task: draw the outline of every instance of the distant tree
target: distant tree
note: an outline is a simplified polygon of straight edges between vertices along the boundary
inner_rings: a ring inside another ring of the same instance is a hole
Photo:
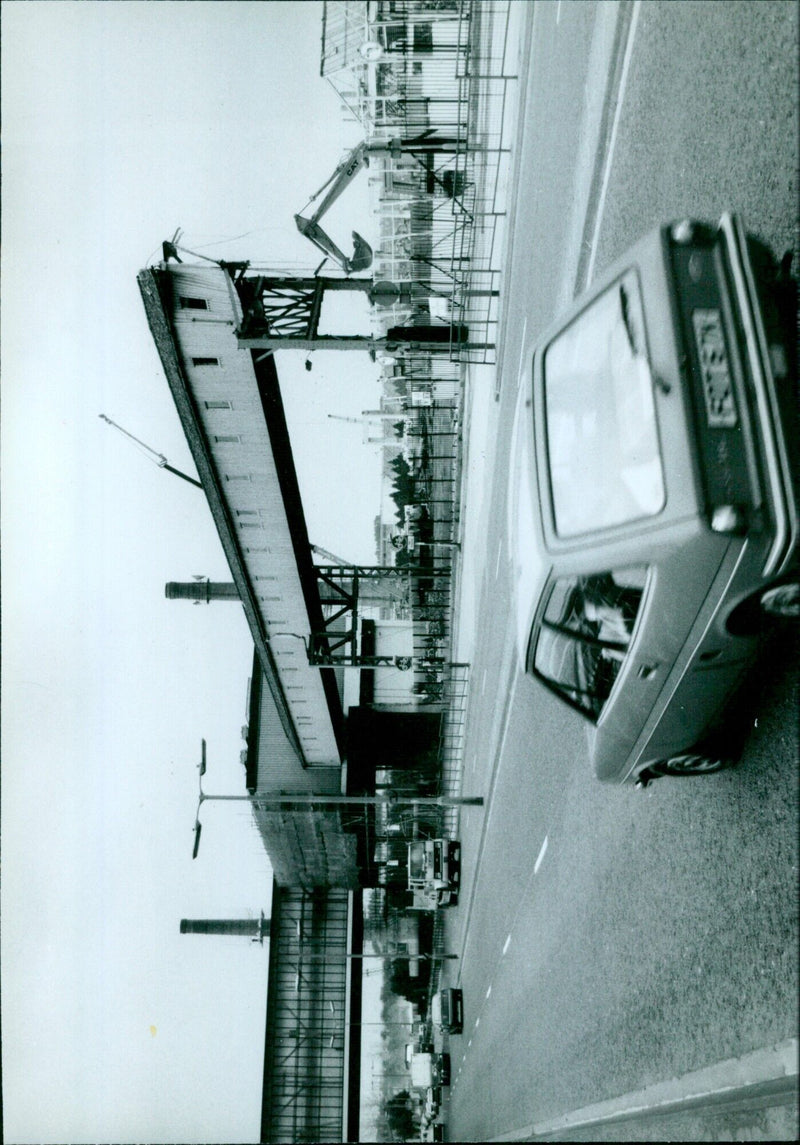
[[[414,978],[410,975],[408,959],[395,959],[389,965],[387,976],[391,991],[417,1005],[423,1012],[427,1007],[427,996],[430,977],[430,963],[426,960],[421,960],[419,966],[419,972]]]
[[[406,1141],[411,1139],[419,1129],[412,1111],[412,1100],[409,1092],[405,1090],[399,1092],[388,1098],[384,1104],[383,1111],[393,1140]]]
[[[389,466],[394,473],[394,477],[392,489],[392,497],[398,509],[397,515],[399,523],[402,523],[404,518],[403,509],[405,505],[411,503],[413,496],[413,483],[409,466],[405,458],[400,454],[389,462]]]

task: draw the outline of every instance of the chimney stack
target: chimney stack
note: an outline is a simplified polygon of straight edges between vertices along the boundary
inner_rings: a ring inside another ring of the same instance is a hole
[[[223,582],[211,582],[206,578],[189,582],[168,582],[165,586],[165,594],[168,599],[185,599],[208,603],[212,600],[221,600],[236,601],[240,600],[235,584]]]
[[[263,943],[264,937],[269,938],[271,930],[271,919],[265,918],[262,911],[260,919],[222,920],[198,920],[182,919],[180,925],[180,933],[185,933],[245,936]]]

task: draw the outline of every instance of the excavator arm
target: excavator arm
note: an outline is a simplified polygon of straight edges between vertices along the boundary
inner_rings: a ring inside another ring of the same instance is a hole
[[[373,253],[369,244],[356,231],[352,232],[354,247],[353,257],[348,258],[319,225],[319,221],[336,201],[354,178],[369,162],[368,147],[366,143],[361,143],[343,160],[317,194],[328,188],[327,193],[310,218],[299,214],[294,215],[298,230],[328,256],[334,259],[348,275],[367,268],[372,264]]]

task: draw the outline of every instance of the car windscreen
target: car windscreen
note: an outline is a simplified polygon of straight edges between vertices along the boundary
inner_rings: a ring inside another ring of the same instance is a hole
[[[424,876],[426,868],[425,857],[425,847],[423,842],[410,844],[408,851],[409,873],[412,878],[420,878]]]
[[[637,276],[631,269],[590,304],[548,345],[544,357],[544,397],[549,468],[555,531],[559,536],[570,537],[614,526],[658,513],[664,505],[665,494],[651,373],[647,356],[643,308]]]

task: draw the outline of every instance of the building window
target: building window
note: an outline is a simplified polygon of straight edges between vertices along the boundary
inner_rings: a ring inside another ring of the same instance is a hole
[[[228,410],[232,409],[231,401],[226,400],[214,400],[210,401],[205,401],[204,404],[206,410]]]
[[[205,310],[209,309],[208,303],[206,299],[185,296],[181,296],[179,300],[181,308],[186,309]]]
[[[218,357],[201,357],[192,357],[192,365],[196,367],[211,366],[215,367],[220,365]]]
[[[263,524],[260,517],[260,511],[253,509],[240,509],[236,511],[239,527],[243,529],[250,528],[263,528]]]

